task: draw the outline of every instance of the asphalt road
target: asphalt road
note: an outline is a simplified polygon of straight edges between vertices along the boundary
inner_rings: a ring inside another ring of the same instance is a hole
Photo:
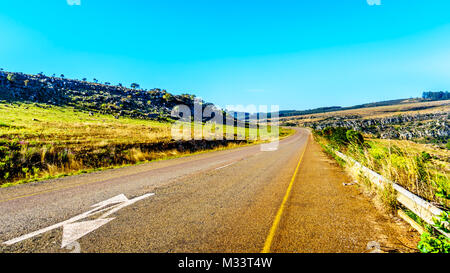
[[[0,189],[0,252],[253,252],[369,252],[374,250],[385,252],[408,252],[415,251],[418,235],[400,221],[386,216],[374,207],[373,203],[354,186],[343,186],[349,179],[341,169],[321,151],[307,130],[299,129],[295,135],[280,141],[278,149],[274,151],[261,151],[259,145],[202,154],[94,173]]]

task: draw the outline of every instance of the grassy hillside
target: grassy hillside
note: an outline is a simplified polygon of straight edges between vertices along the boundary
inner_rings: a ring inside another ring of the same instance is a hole
[[[280,111],[279,116],[282,117],[287,117],[307,115],[316,114],[321,114],[331,112],[338,112],[350,110],[364,110],[364,108],[371,108],[385,106],[400,106],[403,104],[418,103],[430,101],[449,100],[450,98],[450,93],[447,91],[441,91],[435,92],[429,91],[431,92],[424,92],[422,98],[399,99],[368,103],[348,107],[334,106],[328,107],[324,107],[313,109],[298,111],[300,110],[288,110]]]
[[[2,139],[6,138],[11,140],[16,139],[27,142],[31,145],[38,144],[49,144],[68,147],[83,145],[87,146],[91,145],[100,146],[113,143],[117,144],[121,143],[125,144],[138,142],[147,143],[170,140],[170,123],[166,123],[150,120],[134,119],[126,117],[119,119],[115,119],[112,115],[96,114],[90,114],[86,112],[80,111],[72,107],[66,107],[38,104],[18,103],[14,104],[0,103],[0,130]]]
[[[144,119],[166,120],[171,118],[171,111],[175,105],[185,105],[192,109],[196,100],[195,95],[185,94],[179,95],[175,95],[159,88],[154,88],[150,90],[142,89],[136,84],[131,88],[124,87],[120,84],[114,85],[107,83],[90,82],[85,79],[80,80],[46,76],[42,74],[32,75],[20,73],[0,71],[0,99],[10,102],[28,102],[41,103],[58,106],[69,106],[81,110],[95,113],[112,115],[116,117],[128,117]],[[203,107],[212,104],[201,101]]]
[[[111,115],[85,112],[73,107],[21,102],[19,103],[0,103],[0,185],[7,186],[13,183],[18,183],[77,173],[102,168],[132,164],[182,155],[204,150],[219,149],[254,143],[250,140],[222,141],[208,141],[204,140],[188,141],[172,141],[171,130],[172,123],[128,117],[122,117],[118,119]],[[255,133],[257,129],[240,127],[225,127],[224,131],[230,130],[237,136],[248,136],[249,132]],[[290,130],[281,130],[282,135],[290,134]]]
[[[392,100],[377,102],[358,105],[347,107],[336,106],[324,107],[306,110],[288,110],[280,111],[279,117],[288,117],[308,115],[315,114],[320,114],[332,112],[347,111],[345,110],[359,109],[376,107],[383,106],[396,105],[406,103],[409,101],[421,102],[425,99],[413,99],[409,100],[403,99],[398,99],[396,100]]]
[[[284,122],[292,122],[300,124],[307,122],[319,122],[333,117],[346,118],[351,118],[370,119],[394,116],[404,114],[404,115],[423,114],[443,112],[448,112],[450,108],[450,100],[434,101],[416,101],[404,100],[400,103],[389,105],[368,107],[362,108],[342,110],[326,113],[318,113],[300,116],[283,117],[279,119]]]

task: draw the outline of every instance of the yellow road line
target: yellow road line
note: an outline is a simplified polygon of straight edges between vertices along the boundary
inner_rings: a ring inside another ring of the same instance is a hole
[[[282,215],[285,207],[285,205],[288,199],[298,172],[300,166],[305,152],[308,144],[309,136],[306,141],[305,147],[303,151],[299,161],[286,192],[281,205],[276,215],[273,223],[267,238],[266,239],[263,250],[262,249],[261,253],[269,253],[272,243],[274,237]]]

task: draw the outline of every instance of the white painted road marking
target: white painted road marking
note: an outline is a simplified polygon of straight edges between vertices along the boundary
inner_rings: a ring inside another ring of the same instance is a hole
[[[149,193],[129,200],[125,195],[121,194],[99,203],[92,206],[94,208],[86,212],[59,223],[22,236],[16,238],[5,242],[2,244],[11,245],[36,236],[60,227],[63,227],[63,233],[62,248],[70,244],[80,238],[104,225],[115,218],[105,218],[125,207],[133,204],[136,202],[154,195],[154,193]],[[106,212],[96,220],[80,222],[75,224],[74,223],[78,221],[102,212]]]
[[[90,221],[86,221],[82,222],[67,224],[63,226],[63,232],[61,248],[63,248],[79,239],[80,238],[95,230],[104,225],[115,218],[107,218],[105,219],[98,219]]]
[[[129,200],[128,199],[124,194],[121,194],[116,196],[101,202],[93,205],[91,206],[92,208],[99,207],[105,207],[112,204],[125,202]]]
[[[232,165],[236,163],[237,162],[232,162],[234,163],[227,164],[227,165],[216,168],[215,170],[219,170],[220,169],[225,168]]]

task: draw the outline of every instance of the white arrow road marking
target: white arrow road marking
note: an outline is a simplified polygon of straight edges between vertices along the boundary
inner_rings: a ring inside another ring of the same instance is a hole
[[[92,207],[105,207],[112,204],[125,202],[130,200],[123,194],[121,194],[101,202],[91,206]]]
[[[102,215],[100,218],[104,218],[116,212],[121,209],[134,203],[149,197],[154,195],[154,193],[150,193],[139,197],[136,197],[123,203],[118,205],[111,208],[111,210]]]
[[[80,238],[95,230],[104,225],[115,218],[107,218],[105,219],[100,219],[75,223],[67,224],[63,226],[63,232],[61,248],[63,248],[68,245],[74,242]]]
[[[86,212],[59,223],[13,239],[5,242],[6,245],[12,245],[19,242],[36,236],[60,227],[63,227],[63,247],[74,241],[68,242],[73,238],[78,237],[75,240],[80,238],[114,219],[115,218],[105,218],[108,216],[127,206],[134,204],[136,202],[154,195],[154,193],[149,193],[129,200],[125,195],[121,194],[91,206],[94,208]],[[101,212],[106,212],[96,220],[81,222],[76,225],[71,225],[75,222],[92,216]],[[64,235],[64,231],[70,232]],[[64,238],[68,238],[65,241]]]

